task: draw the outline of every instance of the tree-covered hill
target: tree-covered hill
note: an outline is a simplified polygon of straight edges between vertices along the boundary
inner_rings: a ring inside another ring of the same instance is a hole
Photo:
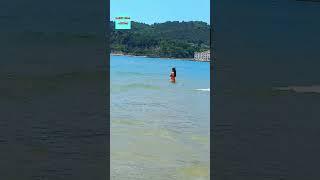
[[[115,30],[114,26],[114,22],[111,22],[111,52],[116,53],[120,53],[134,55],[141,55],[153,57],[163,57],[186,58],[192,58],[195,52],[207,50],[209,49],[210,39],[210,26],[204,22],[196,21],[184,22],[172,21],[174,22],[157,23],[150,25],[136,22],[132,22],[130,30]]]

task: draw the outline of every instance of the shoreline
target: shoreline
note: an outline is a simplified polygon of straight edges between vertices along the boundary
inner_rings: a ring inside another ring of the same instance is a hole
[[[137,57],[152,58],[164,59],[169,60],[177,60],[188,61],[203,62],[211,62],[209,61],[201,61],[190,58],[175,58],[159,57],[146,56],[140,55],[142,56],[136,55],[124,54],[110,53],[110,56],[124,56],[133,57]]]

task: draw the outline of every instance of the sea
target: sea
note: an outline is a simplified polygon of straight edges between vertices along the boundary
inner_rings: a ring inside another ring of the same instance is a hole
[[[110,105],[111,127],[111,161],[111,180],[123,180],[132,179],[147,180],[151,179],[158,180],[167,180],[171,179],[182,180],[209,180],[210,171],[210,157],[209,159],[210,144],[210,63],[206,62],[197,62],[189,60],[167,59],[139,57],[125,56],[111,56],[110,73],[110,82],[111,98]],[[176,83],[171,83],[169,75],[173,66],[177,71]]]

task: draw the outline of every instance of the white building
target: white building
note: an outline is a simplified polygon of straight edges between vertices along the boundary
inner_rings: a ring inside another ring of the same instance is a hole
[[[195,52],[194,55],[194,60],[201,61],[210,61],[210,50],[202,52]]]

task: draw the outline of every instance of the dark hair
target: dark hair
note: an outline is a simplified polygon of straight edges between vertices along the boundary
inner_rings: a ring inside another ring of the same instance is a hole
[[[176,77],[176,69],[174,68],[172,68],[172,70],[174,73],[174,77]]]

